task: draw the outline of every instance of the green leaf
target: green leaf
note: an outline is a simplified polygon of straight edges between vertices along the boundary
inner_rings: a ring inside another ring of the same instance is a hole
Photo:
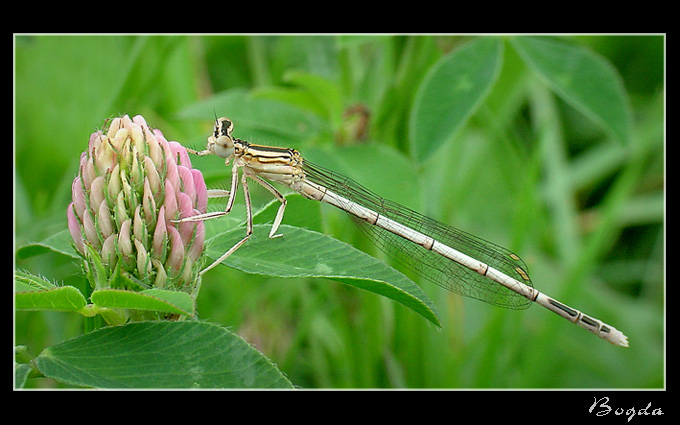
[[[410,118],[410,134],[411,152],[415,159],[421,162],[431,156],[443,144],[462,128],[488,94],[499,73],[501,67],[502,51],[502,42],[495,37],[480,37],[443,57],[435,64],[425,77],[418,90]]]
[[[326,115],[330,120],[334,127],[340,126],[342,118],[342,96],[337,86],[327,79],[319,75],[305,72],[292,70],[285,73],[283,77],[284,81],[298,86],[304,89],[310,94],[326,113]]]
[[[72,245],[72,239],[69,230],[67,229],[54,234],[40,242],[26,244],[18,249],[16,253],[17,259],[23,259],[42,254],[52,251],[58,253],[74,258],[79,259],[81,258],[73,248]]]
[[[249,240],[224,261],[226,265],[249,273],[281,277],[319,277],[331,279],[390,298],[408,307],[436,325],[441,327],[434,304],[418,286],[401,273],[379,260],[345,243],[320,233],[286,225],[280,225],[279,232],[284,236],[273,239],[267,238],[272,224],[254,226],[253,234]],[[242,239],[245,232],[243,227],[238,227],[230,231],[219,234],[210,241],[207,256],[216,259]]]
[[[92,292],[91,299],[96,308],[119,308],[158,311],[191,316],[194,311],[194,302],[190,295],[182,292],[172,291],[157,289],[151,289],[140,292],[136,292],[116,289],[103,289]]]
[[[19,364],[15,363],[14,367],[15,379],[15,388],[19,389],[23,388],[29,375],[33,368],[28,364]]]
[[[284,219],[286,224],[296,227],[303,227],[310,230],[321,232],[323,228],[321,217],[321,202],[313,202],[297,193],[286,194],[287,204]],[[281,204],[278,200],[272,199],[259,210],[253,213],[253,220],[255,224],[262,223],[273,223],[276,215]],[[224,222],[220,223],[216,220],[206,221],[206,229],[212,230],[206,234],[210,235],[223,232],[225,228]],[[211,231],[214,229],[218,229],[218,231]]]
[[[320,117],[325,117],[327,114],[325,107],[321,104],[307,91],[294,87],[264,86],[266,87],[258,87],[251,90],[250,95],[256,99],[266,99],[286,103],[304,110],[311,112]]]
[[[601,56],[581,46],[570,44],[558,39],[543,37],[516,37],[512,39],[513,45],[529,66],[542,77],[553,90],[566,101],[601,125],[623,143],[627,143],[631,137],[632,119],[631,107],[621,78],[615,68]]]
[[[412,160],[392,147],[378,144],[369,143],[365,144],[321,149],[310,148],[305,151],[305,159],[351,178],[380,196],[405,205],[416,210],[422,210],[421,182],[419,174],[413,164]],[[284,220],[287,224],[291,224],[286,217]],[[379,164],[376,164],[376,158],[379,158]],[[319,203],[306,200],[306,202]]]
[[[206,322],[184,321],[180,322],[137,322],[115,327],[107,327],[47,348],[35,360],[36,366],[44,375],[72,385],[102,388],[293,388],[291,384],[272,362],[238,336],[223,328]]]
[[[58,286],[44,278],[32,274],[28,272],[19,271],[15,271],[15,308],[18,310],[38,310],[61,311],[71,312],[80,310],[87,304],[86,300],[78,289],[72,286]]]
[[[65,286],[54,289],[42,291],[15,293],[15,308],[18,310],[38,310],[61,311],[69,312],[70,311],[78,311],[87,304],[85,299],[77,288],[70,286]]]
[[[299,108],[283,102],[251,96],[248,91],[238,88],[219,93],[207,99],[185,107],[177,114],[181,118],[194,118],[203,120],[207,117],[211,117],[214,113],[226,115],[235,122],[235,136],[246,139],[253,139],[253,132],[259,132],[279,137],[291,141],[299,141],[315,137],[324,125],[316,116]]]
[[[27,271],[15,270],[14,272],[15,288],[15,292],[26,292],[44,290],[48,290],[58,288],[58,286],[50,281],[46,278],[33,274]]]

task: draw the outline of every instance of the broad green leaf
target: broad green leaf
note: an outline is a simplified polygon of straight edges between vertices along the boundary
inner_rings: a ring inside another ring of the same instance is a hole
[[[381,261],[345,243],[317,232],[281,224],[279,231],[284,237],[268,239],[271,224],[254,226],[253,234],[249,240],[224,261],[226,265],[249,273],[282,277],[319,277],[331,279],[385,296],[399,302],[418,313],[439,327],[440,325],[435,306],[420,288],[405,276]],[[218,258],[244,237],[244,227],[238,227],[217,235],[210,241],[207,255],[212,258]]]
[[[18,259],[23,259],[42,254],[52,251],[58,253],[74,258],[79,259],[81,258],[72,247],[72,239],[69,231],[66,229],[55,234],[39,242],[27,244],[17,249],[16,255]]]
[[[104,328],[47,348],[35,360],[36,366],[44,375],[72,385],[101,388],[292,388],[292,384],[268,359],[240,337],[221,327],[205,322],[184,321],[180,322],[137,322],[124,325]]]
[[[194,310],[194,302],[190,295],[185,293],[158,289],[151,289],[139,292],[114,289],[103,289],[92,292],[91,299],[95,307],[112,308],[120,308],[140,310],[161,311],[175,314],[192,315]]]
[[[427,74],[418,89],[409,121],[411,152],[415,159],[422,162],[436,152],[438,148],[453,136],[468,120],[488,94],[499,73],[502,60],[502,44],[499,39],[492,37],[481,37],[466,44],[440,59]]]
[[[72,286],[58,286],[44,278],[22,271],[15,271],[15,308],[18,310],[30,310],[69,311],[77,311],[84,307],[87,303],[85,299],[79,290]]]
[[[621,78],[615,68],[601,56],[583,47],[552,38],[544,37],[516,37],[512,39],[513,45],[529,66],[542,77],[555,92],[573,106],[597,122],[610,132],[621,142],[627,143],[631,136],[632,116],[630,104]]]

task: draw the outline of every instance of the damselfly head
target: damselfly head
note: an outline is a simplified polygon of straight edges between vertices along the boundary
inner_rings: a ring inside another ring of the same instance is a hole
[[[233,156],[234,152],[234,142],[231,135],[233,131],[233,125],[232,121],[222,116],[221,118],[217,119],[215,123],[213,135],[208,138],[208,144],[207,148],[219,157],[226,158]]]

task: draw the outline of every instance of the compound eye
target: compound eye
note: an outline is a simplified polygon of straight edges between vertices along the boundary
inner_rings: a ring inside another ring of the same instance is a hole
[[[227,118],[223,117],[217,120],[215,128],[215,137],[217,138],[221,136],[231,137],[233,130],[233,125],[232,121]]]

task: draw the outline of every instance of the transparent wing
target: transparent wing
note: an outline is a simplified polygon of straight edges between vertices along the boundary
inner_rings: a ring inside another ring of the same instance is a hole
[[[306,178],[329,189],[345,198],[431,237],[435,240],[482,262],[533,288],[526,264],[515,254],[507,249],[455,228],[434,220],[395,202],[380,197],[349,178],[304,160],[302,167]],[[345,209],[361,229],[378,247],[395,260],[432,282],[456,294],[481,300],[496,306],[514,309],[525,309],[531,304],[530,300],[464,266],[393,233],[352,216],[351,205],[347,205]]]

